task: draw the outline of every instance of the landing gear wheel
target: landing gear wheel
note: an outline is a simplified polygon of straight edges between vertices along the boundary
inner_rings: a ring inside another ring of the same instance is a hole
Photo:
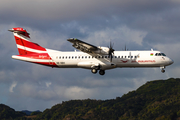
[[[91,72],[94,74],[98,73],[97,72],[97,70],[95,69],[91,69]]]
[[[104,70],[100,70],[99,73],[100,75],[104,75],[105,73],[105,71]]]
[[[163,73],[166,71],[163,69],[160,71]]]

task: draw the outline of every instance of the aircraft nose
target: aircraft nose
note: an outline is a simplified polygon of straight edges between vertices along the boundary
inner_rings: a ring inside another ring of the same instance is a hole
[[[173,60],[169,58],[169,63],[170,65],[174,63],[174,61]]]

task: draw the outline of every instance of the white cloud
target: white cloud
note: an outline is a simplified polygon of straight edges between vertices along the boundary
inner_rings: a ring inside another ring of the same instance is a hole
[[[119,43],[121,43],[122,40],[123,44],[125,40],[126,43],[133,42],[139,45],[142,45],[143,38],[146,36],[147,32],[143,31],[134,30],[129,28],[126,26],[118,26],[115,28],[109,28],[103,29],[99,31],[93,32],[92,31],[89,35],[88,41],[97,40],[94,42],[96,42],[95,44],[99,45],[103,43],[104,42],[105,42],[109,43],[111,39],[112,40],[116,40]]]
[[[9,90],[9,92],[15,92],[12,90],[16,87],[17,83],[18,82],[13,82],[10,87]]]
[[[49,89],[49,86],[53,83],[49,82],[46,82],[46,85]]]
[[[93,90],[91,89],[84,88],[76,86],[72,86],[72,87],[67,88],[64,94],[65,94],[66,97],[70,99],[84,99],[92,96]]]

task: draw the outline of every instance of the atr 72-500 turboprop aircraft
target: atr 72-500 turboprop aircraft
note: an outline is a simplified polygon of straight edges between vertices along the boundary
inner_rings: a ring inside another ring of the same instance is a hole
[[[15,28],[13,28],[9,30],[9,31],[13,32],[19,53],[19,55],[13,55],[12,58],[24,61],[38,64],[52,67],[65,68],[80,68],[91,69],[91,72],[95,74],[99,71],[100,76],[105,74],[105,70],[112,69],[119,67],[119,68],[128,67],[132,68],[139,67],[159,67],[161,68],[161,72],[165,73],[165,67],[172,64],[174,62],[163,53],[159,51],[152,51],[154,50],[148,51],[115,51],[112,47],[112,46],[111,42],[109,47],[99,47],[89,44],[78,39],[71,38],[66,40],[73,44],[72,46],[81,51],[82,52],[64,52],[55,50],[47,49],[43,47],[42,47],[36,43],[30,41],[29,33],[24,29],[19,27]]]

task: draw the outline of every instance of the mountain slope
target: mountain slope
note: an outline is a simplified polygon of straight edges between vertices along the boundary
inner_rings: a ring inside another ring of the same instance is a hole
[[[173,78],[166,80],[159,80],[148,82],[136,90],[115,99],[109,100],[89,100],[91,99],[83,100],[72,100],[58,104],[54,106],[50,109],[46,109],[43,113],[38,115],[37,119],[72,119],[72,120],[76,119],[81,120],[85,119],[88,120],[93,119],[97,120],[101,119],[108,120],[120,120],[129,119],[134,120],[139,119],[153,120],[151,119],[161,120],[170,119],[168,120],[174,119],[178,119],[180,116],[180,79],[176,79]]]
[[[25,116],[25,114],[21,112],[18,112],[11,108],[3,104],[0,104],[0,120],[12,120],[20,118],[24,116]]]

